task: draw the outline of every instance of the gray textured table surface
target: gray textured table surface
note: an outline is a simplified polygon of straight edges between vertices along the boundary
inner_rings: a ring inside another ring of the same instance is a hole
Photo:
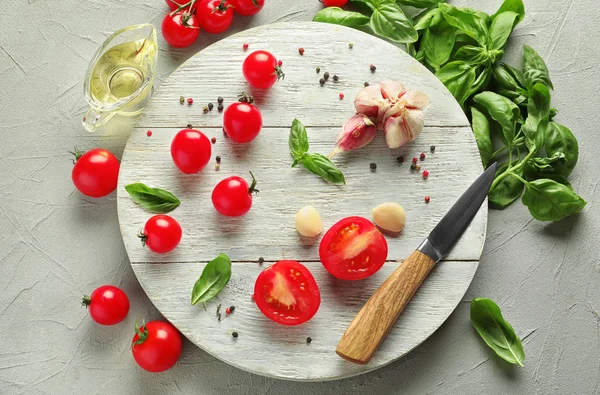
[[[70,150],[75,143],[82,147],[102,146],[121,156],[127,134],[109,136],[84,132],[79,122],[85,109],[81,83],[90,57],[109,34],[123,26],[149,21],[159,26],[166,8],[162,0],[136,1],[4,0],[0,12],[0,377],[0,394],[294,394],[307,392],[329,394],[371,393],[500,394],[600,394],[600,277],[598,209],[597,174],[600,163],[597,158],[600,58],[599,8],[595,0],[526,0],[527,16],[514,33],[506,58],[518,62],[521,43],[527,43],[537,49],[547,62],[556,89],[552,104],[561,111],[556,120],[569,126],[580,141],[580,162],[572,176],[573,185],[590,203],[583,214],[550,226],[533,220],[521,204],[490,214],[487,242],[477,274],[462,303],[444,325],[428,341],[400,361],[370,374],[335,382],[304,384],[267,379],[232,368],[186,342],[181,361],[168,373],[152,374],[140,370],[132,360],[129,343],[135,317],[160,318],[140,287],[131,271],[118,228],[115,194],[97,201],[72,193]],[[473,330],[469,318],[469,301],[474,297],[489,297],[497,301],[523,340],[526,353],[525,368],[510,367],[492,354]],[[131,298],[132,309],[124,324],[106,328],[94,324],[79,303],[81,295],[106,282],[121,286]],[[254,26],[278,21],[311,19],[321,5],[315,0],[268,0],[265,9],[254,18],[239,18],[228,34]],[[191,55],[222,36],[203,35],[201,40],[185,51],[169,49],[161,38],[158,84]],[[462,1],[453,3],[494,11],[502,1]]]

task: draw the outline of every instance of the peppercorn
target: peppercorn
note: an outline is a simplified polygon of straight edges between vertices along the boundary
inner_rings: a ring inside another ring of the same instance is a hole
[[[284,63],[280,60],[278,60],[277,64],[280,68],[283,64]]]
[[[321,69],[318,65],[316,68],[316,72],[319,73],[320,73]]]
[[[417,172],[421,170],[421,166],[419,165],[415,165],[416,170]]]
[[[376,66],[374,64],[370,64],[369,69],[370,67],[371,72],[373,72],[373,74],[376,70]]]
[[[216,143],[216,137],[212,137],[211,139],[211,143],[214,144]]]
[[[258,262],[261,266],[264,262],[264,258],[263,257],[259,257]]]
[[[424,199],[425,202],[428,203],[430,202],[430,198],[429,196],[425,196]]]
[[[435,152],[435,147],[436,149],[435,145],[431,145],[430,148],[430,152],[433,153]]]
[[[216,156],[216,161],[217,163],[221,163],[221,157],[220,156]]]
[[[429,171],[428,170],[424,170],[422,174],[424,179],[427,179],[429,175]]]
[[[230,308],[226,308],[226,315],[230,315],[231,313],[231,312]]]
[[[319,81],[319,82],[322,87],[325,83],[325,79],[323,78],[322,77]]]
[[[232,332],[232,336],[233,338],[237,338],[239,336],[238,332],[234,332],[236,331]]]
[[[233,305],[229,307],[230,312],[233,313],[235,310],[235,305],[234,307]]]
[[[224,100],[223,97],[219,96],[217,99],[217,102],[220,104],[222,104]]]
[[[203,106],[202,111],[203,109],[203,113],[208,113],[209,109],[208,106]]]
[[[423,151],[420,155],[420,160],[422,161],[424,160],[426,156],[424,152]]]
[[[339,77],[336,75],[333,76],[333,81],[336,82],[340,81],[339,80]]]
[[[187,128],[190,129],[194,128],[193,127],[192,124],[187,124]]]
[[[370,163],[370,170],[373,172],[375,172],[377,168],[377,167],[376,163]]]
[[[211,110],[215,107],[214,106],[213,103],[208,103],[208,109]]]
[[[223,111],[224,107],[223,105],[219,103],[217,107],[218,111],[221,112]]]
[[[147,134],[148,137],[152,136],[153,132],[150,130],[148,130],[146,134]]]
[[[187,102],[190,106],[193,102],[193,98],[188,98],[187,101]]]
[[[351,42],[349,44],[349,48],[352,49],[354,44]]]
[[[364,87],[368,87],[369,85],[369,83],[368,82],[364,82]]]
[[[413,171],[417,170],[417,165],[414,163],[412,163],[410,168],[411,170],[412,171]]]
[[[330,75],[329,72],[325,72],[323,76],[326,81],[328,80]]]
[[[344,99],[344,94],[342,93],[339,94],[339,99],[342,100]]]
[[[404,157],[402,156],[400,156],[396,158],[397,162],[401,164],[404,162]]]
[[[306,341],[309,345],[312,341],[312,338],[311,337],[307,337],[306,340]]]
[[[419,160],[415,157],[413,157],[412,162],[414,164],[416,164],[418,161]]]
[[[300,55],[303,55],[304,51],[305,51],[304,48],[303,49],[302,47],[298,49]]]
[[[249,48],[249,44],[245,43],[243,45],[243,50],[245,51]]]
[[[218,171],[220,170],[220,164],[218,163],[216,164],[215,165],[215,170]]]
[[[180,96],[179,100],[180,102],[180,104],[184,104],[185,100],[184,96]]]

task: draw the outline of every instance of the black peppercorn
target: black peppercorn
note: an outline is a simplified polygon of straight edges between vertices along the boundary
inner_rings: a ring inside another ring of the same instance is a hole
[[[258,262],[258,263],[262,265],[264,263],[264,259],[263,257],[259,257]]]
[[[435,145],[431,145],[430,148],[430,152],[433,153],[435,152],[435,147],[436,149]]]
[[[190,129],[194,128],[193,127],[192,124],[187,124],[187,128]]]
[[[224,108],[222,104],[218,104],[218,107],[217,108],[219,112],[222,112]]]
[[[403,156],[400,156],[396,158],[397,162],[401,164],[402,162],[403,164],[404,160]]]
[[[325,80],[328,80],[330,75],[329,76],[329,72],[325,72],[323,77],[324,77]]]
[[[375,72],[376,70],[376,66],[374,64],[370,64],[369,69],[370,67],[371,72]]]
[[[321,69],[320,67],[316,67],[316,72],[319,73],[320,73]]]
[[[214,106],[213,103],[208,103],[208,109],[211,110],[215,107]]]
[[[376,163],[370,163],[370,169],[372,172],[376,171],[377,167]]]
[[[222,104],[224,100],[223,97],[219,96],[217,100],[218,103],[221,104]]]
[[[340,81],[339,80],[339,77],[336,75],[333,76],[333,81],[336,82]]]
[[[235,306],[230,306],[229,309],[232,314],[235,310]]]
[[[233,338],[237,338],[239,336],[238,332],[234,332],[236,331],[232,332],[232,336]]]
[[[322,87],[325,83],[325,79],[323,78],[322,77],[319,81],[319,82]]]
[[[312,341],[312,338],[311,337],[307,337],[306,341],[309,345]]]
[[[368,82],[364,82],[364,87],[368,87],[369,85],[369,83]]]
[[[221,157],[220,156],[216,156],[216,161],[217,163],[221,163]]]

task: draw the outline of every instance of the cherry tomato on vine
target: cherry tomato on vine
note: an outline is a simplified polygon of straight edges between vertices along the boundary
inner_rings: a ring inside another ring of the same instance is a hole
[[[289,326],[301,324],[309,320],[315,315],[319,308],[321,300],[319,288],[311,272],[303,265],[296,261],[290,260],[282,260],[262,271],[256,279],[253,297],[258,307],[266,317],[278,323]]]
[[[233,7],[229,4],[228,0],[203,0],[197,5],[196,14],[199,19],[201,28],[209,33],[218,34],[227,30],[230,26],[233,20],[233,13],[234,15]]]
[[[136,333],[133,337],[132,342],[132,353],[135,360],[140,367],[150,372],[162,372],[171,368],[179,360],[182,349],[182,341],[181,336],[175,327],[168,322],[158,321],[151,321],[136,329]]]
[[[236,217],[246,214],[250,209],[252,205],[252,194],[259,191],[256,188],[257,181],[251,171],[252,181],[250,187],[244,179],[238,176],[234,176],[226,178],[218,183],[215,187],[212,193],[212,201],[216,211],[225,216]]]
[[[187,174],[197,173],[203,169],[210,160],[212,149],[210,141],[206,135],[200,131],[195,129],[182,129],[174,137],[171,144],[171,155],[174,162],[178,169]]]
[[[241,15],[246,16],[254,15],[258,13],[264,6],[265,0],[229,0],[234,7],[235,12]]]
[[[142,232],[137,236],[141,238],[143,245],[148,247],[151,251],[159,253],[166,253],[171,251],[176,248],[180,241],[182,236],[182,229],[178,222],[173,218],[167,215],[155,215],[147,221]]]
[[[181,48],[189,46],[196,40],[200,32],[200,28],[199,19],[194,14],[184,10],[182,10],[171,16],[171,12],[164,16],[162,24],[162,33],[165,40],[168,44],[174,47]]]
[[[128,314],[130,306],[129,300],[126,294],[120,289],[111,285],[105,285],[99,287],[92,292],[91,296],[84,296],[82,304],[88,308],[90,315],[95,322],[104,325],[113,325],[122,321]]]
[[[387,241],[370,220],[362,217],[353,216],[342,219],[331,227],[326,233],[320,243],[319,253],[322,264],[329,273],[338,278],[346,280],[357,280],[371,276],[381,268],[387,259],[388,250]]]
[[[247,56],[243,63],[242,71],[245,78],[252,86],[265,89],[270,87],[285,76],[274,55],[267,51],[261,50],[253,52]]]
[[[84,153],[79,151],[76,149],[72,152],[75,156],[75,164],[72,173],[72,180],[76,188],[83,194],[87,196],[97,198],[106,196],[116,189],[120,166],[119,162],[113,154],[107,150],[103,149],[93,149]]]
[[[228,137],[235,142],[240,143],[246,143],[252,141],[259,133],[262,127],[262,115],[259,109],[255,105],[248,103],[236,102],[229,105],[225,110],[223,117],[223,128]]]
[[[345,6],[348,2],[350,0],[321,0],[324,6],[327,7],[341,7]]]
[[[179,5],[186,5],[188,6],[182,10],[184,11],[189,10],[189,6],[190,0],[165,0],[171,11],[173,11],[179,8]],[[195,11],[199,2],[196,2],[192,8],[192,12],[196,12]]]

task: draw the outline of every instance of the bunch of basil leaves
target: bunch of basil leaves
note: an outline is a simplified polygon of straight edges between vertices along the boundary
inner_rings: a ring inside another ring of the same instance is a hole
[[[552,121],[557,111],[550,107],[552,84],[545,62],[533,48],[524,45],[522,71],[501,62],[505,46],[514,28],[526,16],[523,0],[505,0],[494,15],[469,8],[459,8],[438,0],[352,0],[350,6],[358,11],[350,11],[335,7],[324,8],[315,15],[314,20],[348,26],[372,33],[390,41],[406,44],[407,52],[430,69],[446,86],[463,108],[470,119],[484,167],[495,161],[501,162],[489,195],[489,200],[494,208],[505,208],[520,197],[534,218],[544,221],[558,221],[583,209],[587,203],[573,190],[567,178],[577,163],[578,155],[577,140],[568,128]],[[411,17],[405,6],[421,10]]]

